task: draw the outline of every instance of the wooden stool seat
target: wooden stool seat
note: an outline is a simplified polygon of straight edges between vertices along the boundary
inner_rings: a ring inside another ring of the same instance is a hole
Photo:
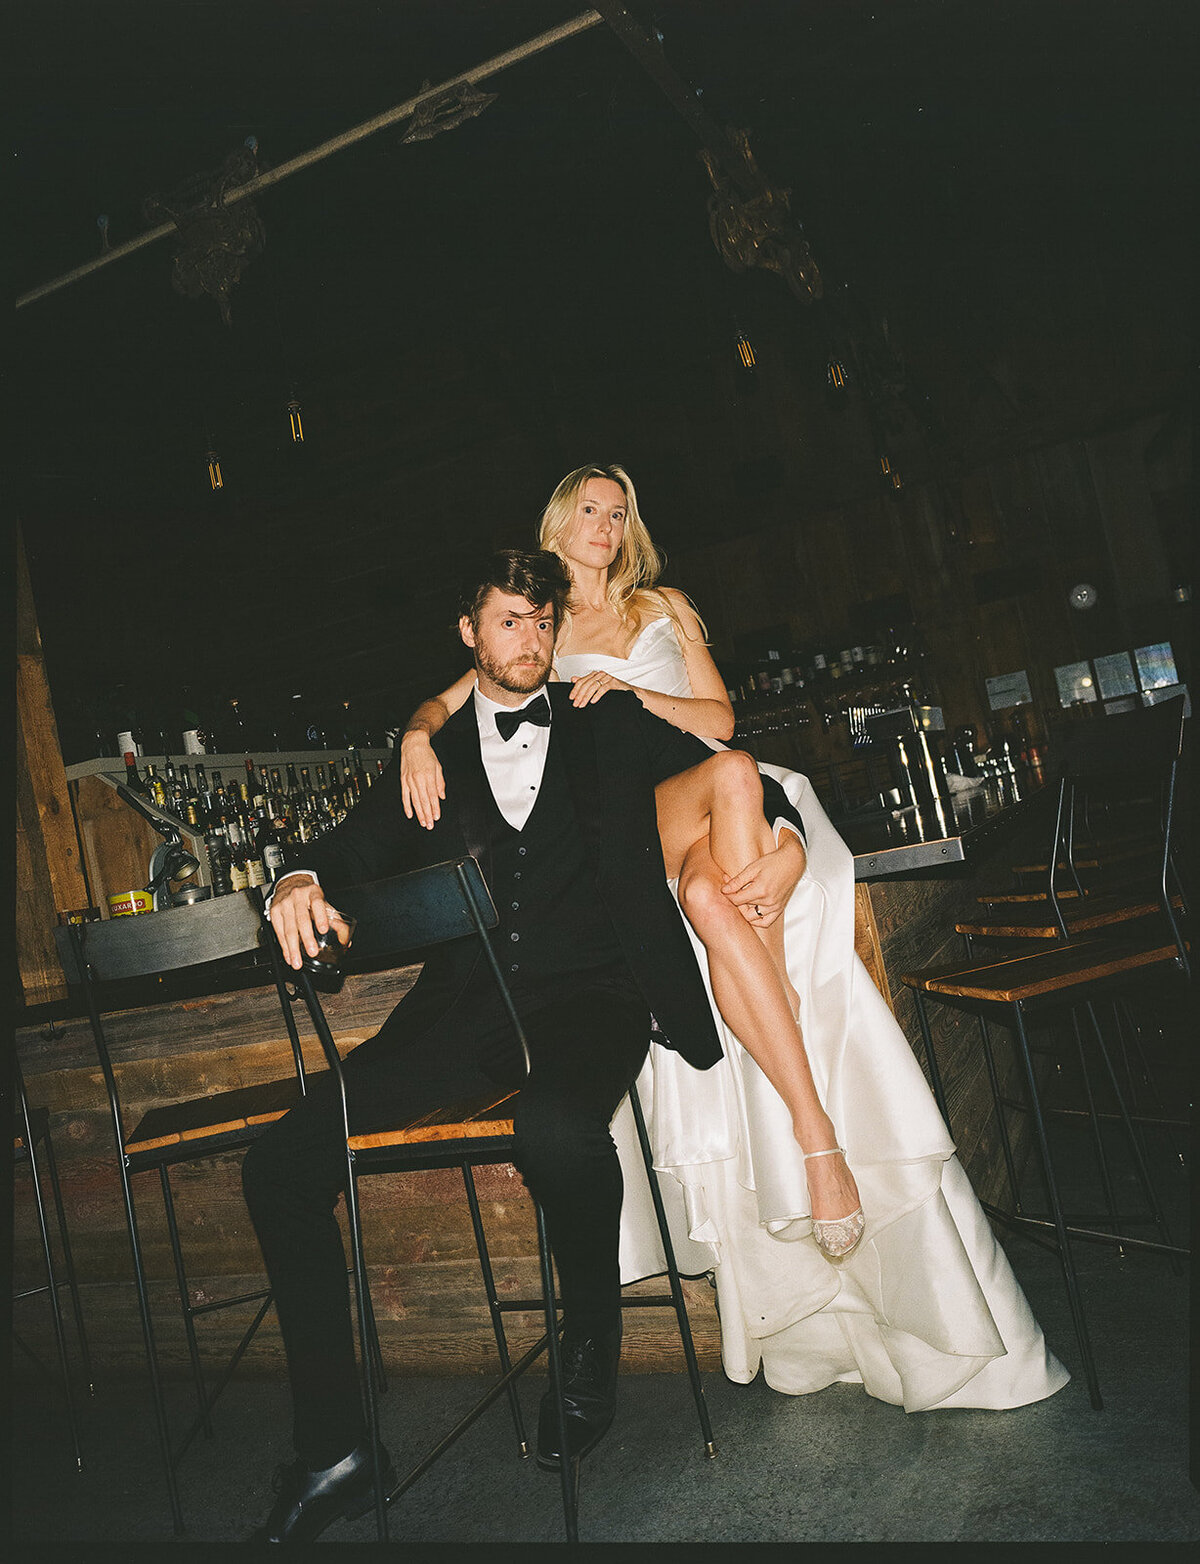
[[[300,1100],[302,1095],[297,1076],[232,1090],[151,1109],[136,1126],[124,1144],[126,1156],[144,1158],[147,1154],[175,1146],[187,1145],[189,1156],[202,1155],[201,1143],[208,1140],[239,1144],[236,1138],[240,1132],[255,1132],[265,1125],[283,1117]],[[309,1072],[309,1079],[319,1079],[325,1072]]]
[[[1127,869],[1093,878],[1079,890],[1069,883],[1055,888],[1059,901],[1105,895],[1118,895],[1130,898],[1153,895],[1157,897],[1157,888],[1148,884],[1146,874],[1136,875]],[[1007,886],[980,892],[976,899],[982,905],[1030,905],[1049,901],[1049,893],[1045,887],[1023,886]]]
[[[903,974],[902,983],[925,993],[999,1003],[1026,1002],[1068,993],[1071,989],[1176,959],[1177,952],[1174,940],[1160,929],[1154,939],[1073,941],[1033,953],[1018,953],[990,962],[969,961]]]
[[[1114,892],[1106,895],[1078,897],[1064,914],[1068,935],[1084,934],[1118,924],[1131,923],[1161,912],[1161,900],[1156,892],[1131,900]],[[1022,913],[1012,912],[993,918],[985,918],[955,923],[956,933],[985,938],[1061,939],[1061,931],[1054,917],[1041,908]],[[1175,894],[1171,904],[1177,909],[1182,908],[1182,898]]]
[[[1156,850],[1154,841],[1143,839],[1112,843],[1076,845],[1073,858],[1075,869],[1083,871],[1101,871],[1116,865],[1127,865],[1139,863],[1153,864],[1156,858]],[[1049,859],[1044,859],[1039,862],[1013,866],[1013,874],[1017,876],[1048,873]],[[1057,864],[1060,869],[1068,869],[1068,863],[1064,859]]]
[[[519,1092],[512,1090],[497,1096],[490,1095],[470,1102],[458,1102],[418,1117],[401,1126],[349,1136],[349,1148],[355,1152],[436,1142],[437,1143],[511,1136],[513,1132],[512,1110]]]

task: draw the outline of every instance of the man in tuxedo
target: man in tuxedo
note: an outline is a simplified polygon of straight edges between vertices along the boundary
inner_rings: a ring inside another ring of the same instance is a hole
[[[621,1332],[618,1231],[623,1186],[608,1123],[646,1058],[653,1014],[665,1042],[700,1069],[715,1063],[721,1051],[699,969],[666,880],[655,815],[655,786],[669,776],[704,765],[716,808],[747,784],[748,756],[719,752],[647,713],[633,695],[620,691],[580,710],[571,705],[568,685],[545,685],[570,579],[554,554],[502,551],[461,598],[460,631],[477,664],[477,693],[446,723],[435,744],[448,789],[440,820],[429,832],[404,815],[396,771],[387,770],[336,830],[293,851],[275,888],[270,915],[286,959],[295,968],[329,927],[345,929],[325,892],[469,853],[480,862],[501,919],[491,936],[526,1029],[532,1061],[528,1080],[489,969],[473,937],[438,946],[380,1031],[346,1057],[345,1072],[352,1129],[363,1131],[502,1084],[522,1085],[515,1117],[515,1163],[544,1210],[561,1286],[564,1320],[563,1354],[570,1458],[590,1450],[612,1421]],[[335,1519],[367,1508],[372,1496],[372,1457],[365,1437],[352,1338],[345,1258],[333,1209],[345,1178],[340,1112],[327,1080],[316,1081],[304,1101],[250,1147],[244,1162],[244,1188],[274,1290],[293,1394],[296,1461],[283,1469],[265,1540],[310,1541]],[[561,1458],[555,1409],[546,1395],[539,1420],[538,1463],[555,1470]],[[771,782],[766,819],[800,823],[781,791]]]

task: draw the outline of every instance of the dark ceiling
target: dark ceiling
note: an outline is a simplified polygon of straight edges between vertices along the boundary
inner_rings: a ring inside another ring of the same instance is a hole
[[[151,245],[17,311],[13,378],[19,455],[15,486],[51,678],[69,759],[118,682],[134,688],[152,723],[187,684],[211,701],[235,692],[265,715],[302,685],[320,700],[351,696],[377,725],[446,670],[452,580],[470,547],[522,542],[556,478],[582,461],[626,459],[666,546],[752,528],[754,507],[714,506],[694,456],[669,450],[672,409],[690,399],[717,431],[736,327],[783,344],[818,388],[837,318],[829,305],[806,311],[773,275],[729,273],[710,244],[698,140],[608,28],[600,24],[481,85],[498,99],[479,116],[429,141],[403,144],[404,126],[376,134],[260,194],[267,244],[234,291],[228,330],[210,300],[186,301],[170,288],[171,241]],[[1047,262],[1083,231],[1134,290],[1152,288],[1187,216],[1195,6],[1098,0],[635,0],[629,9],[661,33],[667,59],[721,122],[746,128],[765,174],[787,188],[834,296],[847,283],[876,320],[906,323],[905,353],[942,387],[936,421],[962,464],[993,432],[954,428],[955,386],[992,330],[987,279],[998,266]],[[252,134],[267,169],[577,14],[569,0],[215,0],[162,4],[84,3],[15,7],[16,292],[71,270],[99,250],[98,213],[116,246],[145,228],[141,201],[219,163]],[[292,445],[284,406],[294,393],[304,406],[306,443]],[[842,459],[812,471],[814,491],[851,480]],[[738,464],[734,424],[711,452],[714,469]],[[203,456],[219,450],[226,488],[211,493]]]

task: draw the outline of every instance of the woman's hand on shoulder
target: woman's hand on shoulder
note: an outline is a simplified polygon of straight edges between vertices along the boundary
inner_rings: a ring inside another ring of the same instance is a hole
[[[400,777],[402,801],[405,814],[408,818],[416,817],[420,825],[431,830],[440,816],[440,801],[445,799],[445,785],[442,769],[427,734],[418,729],[404,733],[400,745]]]
[[[594,703],[613,690],[626,690],[636,694],[640,693],[635,687],[602,670],[594,670],[588,673],[573,677],[571,683],[570,699],[573,705],[580,708]]]

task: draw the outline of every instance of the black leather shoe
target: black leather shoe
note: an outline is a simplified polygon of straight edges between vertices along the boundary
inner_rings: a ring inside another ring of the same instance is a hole
[[[273,1485],[278,1495],[265,1526],[253,1535],[252,1541],[274,1543],[299,1543],[313,1540],[337,1519],[359,1517],[374,1506],[374,1485],[369,1445],[364,1442],[334,1466],[314,1471],[298,1461],[279,1467],[275,1474]],[[381,1471],[384,1490],[394,1485],[395,1477],[390,1456],[381,1448]]]
[[[565,1404],[568,1460],[585,1456],[607,1431],[614,1418],[617,1374],[620,1352],[621,1330],[619,1325],[583,1338],[565,1331],[561,1350]],[[558,1470],[561,1463],[557,1410],[552,1387],[544,1394],[540,1404],[537,1457],[538,1465],[547,1470]]]

